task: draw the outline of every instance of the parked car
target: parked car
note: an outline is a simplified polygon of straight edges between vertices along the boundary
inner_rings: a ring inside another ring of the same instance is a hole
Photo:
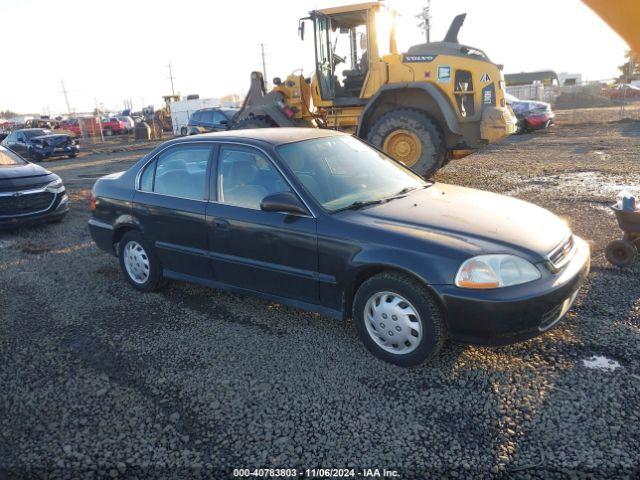
[[[101,119],[101,123],[103,134],[106,136],[110,136],[114,135],[127,133],[128,129],[126,123],[122,121],[115,117],[110,117]]]
[[[41,166],[30,163],[12,151],[0,145],[0,229],[14,228],[27,224],[48,221],[61,221],[68,211],[68,197],[62,181],[59,176],[48,171]]]
[[[511,94],[505,93],[506,103],[511,107],[515,114],[518,122],[517,127],[517,131],[521,133],[544,129],[554,124],[555,115],[552,110],[550,104],[545,102],[525,100],[521,100]]]
[[[181,128],[181,135],[193,135],[217,131],[223,131],[228,130],[229,124],[234,115],[238,112],[239,109],[233,108],[224,108],[208,108],[197,110],[190,116],[188,125]]]
[[[68,119],[60,122],[60,130],[68,131],[79,137],[82,133],[80,127],[78,119]]]
[[[635,86],[630,84],[619,84],[613,86],[606,89],[605,92],[611,99],[633,99],[640,98],[640,87]]]
[[[79,144],[67,134],[53,133],[49,130],[33,128],[31,129],[22,129],[11,132],[2,142],[2,145],[21,155],[29,158],[35,161],[40,161],[47,158],[65,156],[71,158],[77,157],[79,150]]]
[[[505,344],[534,337],[556,325],[571,306],[590,267],[588,244],[573,234],[565,222],[547,210],[521,200],[468,188],[427,182],[397,162],[350,135],[322,129],[282,128],[224,132],[172,140],[161,145],[126,171],[100,178],[92,188],[90,230],[97,246],[117,255],[126,280],[137,290],[150,291],[160,288],[163,278],[184,280],[233,291],[251,293],[286,304],[342,319],[353,317],[359,336],[369,350],[382,359],[403,366],[417,365],[433,356],[447,338],[470,343]]]
[[[135,126],[135,122],[133,118],[130,116],[119,116],[115,118],[124,123],[127,130],[127,134],[133,131]]]

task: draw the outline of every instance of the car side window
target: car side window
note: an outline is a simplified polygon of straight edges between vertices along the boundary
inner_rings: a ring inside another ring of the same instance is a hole
[[[223,124],[223,122],[227,121],[227,118],[221,113],[217,111],[214,111],[213,114],[213,123],[214,123],[218,125]]]
[[[154,160],[145,166],[140,178],[140,191],[151,192],[153,191],[153,183],[155,171],[156,161]]]
[[[155,161],[155,173],[152,184],[154,193],[195,200],[204,200],[206,195],[207,169],[212,149],[211,145],[185,145],[171,148],[162,153]],[[147,189],[150,182],[148,178],[141,178],[141,190],[144,182]],[[149,175],[145,169],[142,176]]]
[[[229,147],[221,148],[219,156],[217,182],[218,202],[245,208],[260,210],[260,204],[267,195],[283,192],[291,192],[289,185],[280,173],[266,156],[256,150],[246,147]]]
[[[214,118],[213,111],[204,111],[206,112],[202,112],[202,120],[201,120],[203,123],[212,124],[214,123]]]

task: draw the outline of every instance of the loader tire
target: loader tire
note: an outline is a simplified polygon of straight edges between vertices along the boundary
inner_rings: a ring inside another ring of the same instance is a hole
[[[232,129],[243,129],[266,128],[271,128],[277,126],[264,117],[247,117],[236,124]]]
[[[369,142],[409,168],[418,175],[428,178],[432,175],[444,164],[446,152],[442,134],[435,122],[427,114],[417,109],[403,108],[390,111],[377,118],[366,137]]]

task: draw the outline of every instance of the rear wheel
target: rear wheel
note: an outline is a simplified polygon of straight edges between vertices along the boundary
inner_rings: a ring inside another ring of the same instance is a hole
[[[423,177],[428,178],[443,165],[445,158],[445,145],[440,130],[433,120],[424,112],[413,109],[396,109],[382,115],[375,121],[366,139],[372,144]]]
[[[605,250],[606,259],[612,264],[621,268],[630,266],[636,262],[638,258],[638,250],[635,244],[628,240],[615,240],[608,244]]]
[[[127,280],[133,287],[141,291],[148,292],[154,291],[160,288],[162,284],[162,276],[159,262],[152,247],[143,237],[138,231],[128,231],[121,239],[118,245],[118,250],[120,265],[121,269]]]
[[[186,136],[188,132],[187,128],[183,126],[184,127],[181,127],[180,131],[180,135],[182,136]]]
[[[402,274],[389,272],[376,275],[363,283],[356,293],[353,306],[353,317],[358,335],[366,347],[376,356],[388,362],[405,367],[418,365],[432,358],[441,348],[445,339],[445,328],[442,314],[427,288],[415,279]]]
[[[265,128],[271,128],[275,126],[268,119],[264,117],[247,117],[237,123],[233,129],[242,129]]]

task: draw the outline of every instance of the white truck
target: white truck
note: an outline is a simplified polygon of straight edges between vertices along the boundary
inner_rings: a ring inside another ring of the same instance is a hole
[[[219,107],[221,104],[219,98],[199,98],[197,99],[183,100],[171,102],[169,104],[174,135],[178,135],[183,136],[187,134],[187,127],[191,114],[196,111],[205,108]]]

